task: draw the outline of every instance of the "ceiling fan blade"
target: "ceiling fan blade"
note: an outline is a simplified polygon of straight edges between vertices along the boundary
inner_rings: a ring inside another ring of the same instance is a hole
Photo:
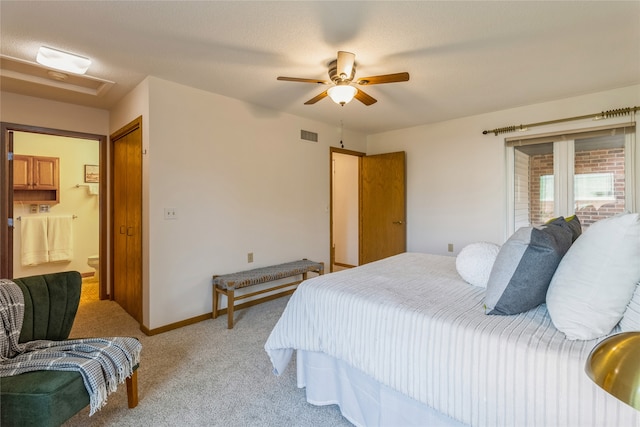
[[[359,89],[357,89],[357,91],[354,97],[367,106],[371,105],[377,102],[377,100]]]
[[[304,103],[306,105],[310,105],[314,104],[324,98],[328,96],[328,92],[325,89],[325,91],[319,94],[313,98]]]
[[[300,82],[305,83],[326,84],[330,84],[330,81],[301,78],[289,77],[285,77],[279,76],[281,77],[277,77],[277,80],[283,81]]]
[[[388,83],[403,82],[409,80],[409,73],[406,72],[398,73],[376,76],[366,77],[359,79],[356,83],[360,85],[367,85]]]
[[[336,70],[337,75],[343,80],[347,80],[351,77],[355,61],[355,54],[349,52],[343,51],[338,51]]]

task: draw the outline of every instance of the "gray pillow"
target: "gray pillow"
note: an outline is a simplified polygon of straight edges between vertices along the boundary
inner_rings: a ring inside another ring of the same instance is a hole
[[[580,221],[577,215],[575,214],[569,217],[565,217],[565,221],[569,227],[573,235],[572,240],[573,243],[582,233],[582,230]],[[555,221],[560,218],[553,218],[544,224],[549,224]]]
[[[545,302],[546,294],[552,277],[562,258],[571,246],[573,239],[573,231],[562,216],[542,226],[536,227],[522,227],[513,234],[501,248],[497,256],[489,277],[485,299],[486,314],[508,315],[517,314],[532,309]]]
[[[575,215],[575,214],[570,217],[564,218],[572,232],[573,237],[572,238],[572,242],[576,242],[574,241],[581,235],[582,231],[581,224],[577,215]]]

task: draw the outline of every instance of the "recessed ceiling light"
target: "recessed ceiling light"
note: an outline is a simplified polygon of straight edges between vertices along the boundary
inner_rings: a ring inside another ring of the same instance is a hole
[[[39,49],[36,60],[39,64],[52,68],[76,74],[85,74],[91,63],[90,59],[56,49],[43,46]]]

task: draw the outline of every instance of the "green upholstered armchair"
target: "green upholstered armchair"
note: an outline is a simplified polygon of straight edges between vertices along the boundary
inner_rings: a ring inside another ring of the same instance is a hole
[[[55,371],[35,371],[9,377],[0,378],[0,426],[58,426],[91,403],[80,372]],[[12,280],[22,289],[25,301],[25,313],[19,341],[24,342],[41,339],[50,340],[64,340],[68,338],[79,304],[82,282],[81,275],[76,271],[34,276]],[[137,370],[127,380],[128,403],[130,408],[137,406]]]

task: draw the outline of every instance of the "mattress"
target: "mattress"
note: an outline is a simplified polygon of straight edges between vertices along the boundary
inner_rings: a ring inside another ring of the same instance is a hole
[[[312,278],[299,285],[264,346],[278,375],[286,369],[294,350],[320,352],[344,362],[383,385],[465,424],[475,426],[640,426],[639,413],[598,388],[584,373],[584,362],[597,341],[570,341],[554,327],[544,305],[525,313],[512,316],[490,316],[485,314],[483,305],[484,289],[469,285],[460,278],[455,269],[455,258],[417,253],[405,253],[356,268]]]

